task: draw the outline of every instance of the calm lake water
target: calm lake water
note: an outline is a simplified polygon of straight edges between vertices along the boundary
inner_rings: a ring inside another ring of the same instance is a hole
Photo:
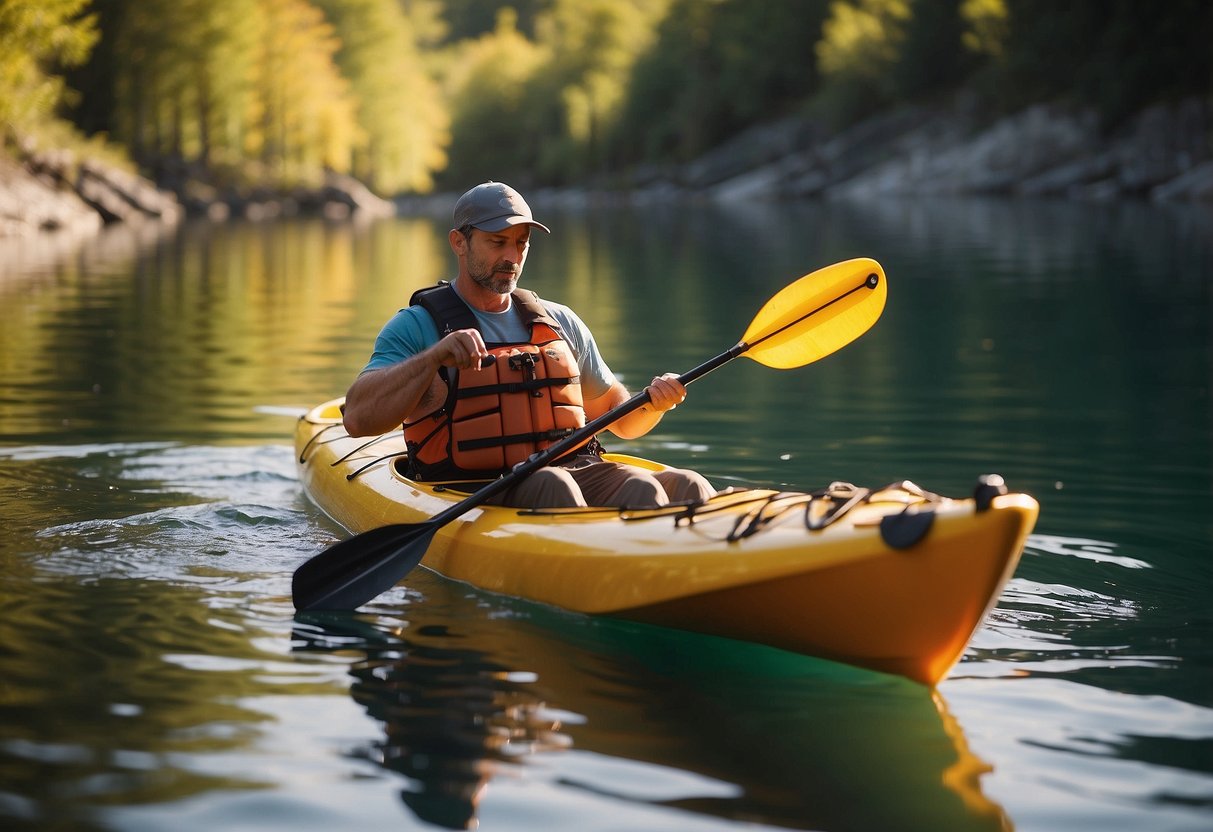
[[[850,256],[874,256],[888,271],[890,301],[880,322],[859,341],[809,367],[781,372],[740,360],[703,379],[653,436],[609,447],[698,468],[720,485],[779,483],[809,489],[840,479],[871,486],[907,478],[940,493],[966,495],[980,473],[998,472],[1042,502],[1042,516],[1018,571],[962,662],[935,693],[898,679],[746,644],[572,614],[480,592],[421,570],[356,616],[295,620],[288,592],[291,570],[343,534],[306,501],[295,478],[291,432],[299,411],[345,391],[379,327],[417,288],[452,274],[442,218],[406,217],[364,225],[300,221],[113,230],[89,241],[0,242],[0,822],[5,829],[285,830],[481,828],[491,830],[1206,830],[1213,826],[1213,492],[1210,342],[1213,212],[1206,208],[992,201],[911,201],[717,209],[684,205],[576,213],[532,201],[555,234],[536,241],[523,283],[580,310],[616,371],[637,388],[658,371],[685,371],[733,345],[764,300],[800,275]]]

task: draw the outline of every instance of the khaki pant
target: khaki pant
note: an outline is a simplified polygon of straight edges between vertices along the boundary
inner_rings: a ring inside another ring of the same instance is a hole
[[[692,470],[672,468],[656,472],[620,463],[605,461],[594,455],[585,454],[559,464],[540,469],[518,484],[488,502],[495,505],[532,508],[547,508],[601,506],[628,508],[649,508],[668,504],[706,500],[717,492],[703,476]]]

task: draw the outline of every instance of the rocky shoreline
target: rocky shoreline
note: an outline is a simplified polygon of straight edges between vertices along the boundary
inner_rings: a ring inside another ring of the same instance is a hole
[[[645,203],[695,198],[725,202],[939,195],[995,195],[1095,200],[1138,199],[1213,203],[1213,99],[1191,99],[1147,109],[1112,136],[1101,135],[1095,113],[1041,104],[984,125],[965,107],[909,107],[875,117],[832,136],[808,119],[790,118],[753,128],[688,165],[650,168],[635,172],[625,188],[534,189],[548,199],[579,203],[598,201]],[[220,221],[237,216],[256,220],[301,215],[342,219],[352,216],[384,216],[423,208],[429,199],[382,200],[353,178],[331,174],[320,187],[289,192],[225,192],[191,181],[179,181],[171,191],[115,166],[62,151],[26,151],[20,161],[0,155],[0,237],[25,236],[66,229],[87,233],[112,223],[175,223],[189,215]]]
[[[721,201],[945,195],[991,195],[1101,200],[1125,198],[1158,201],[1213,201],[1213,99],[1189,99],[1176,104],[1151,106],[1110,137],[1100,134],[1096,113],[1042,104],[984,125],[965,108],[910,107],[866,120],[837,135],[824,135],[810,120],[792,118],[753,129],[684,168],[670,172],[652,171],[635,183],[642,191],[693,192]]]
[[[171,190],[120,167],[89,158],[80,158],[65,150],[25,152],[20,161],[0,155],[0,237],[20,237],[60,231],[91,232],[106,225],[154,223],[174,224],[188,216],[197,216],[220,222],[236,215],[254,220],[303,215],[343,219],[355,214],[362,216],[391,216],[395,211],[394,204],[371,193],[367,187],[351,177],[330,173],[321,186],[283,191],[260,189],[227,192],[192,181]]]

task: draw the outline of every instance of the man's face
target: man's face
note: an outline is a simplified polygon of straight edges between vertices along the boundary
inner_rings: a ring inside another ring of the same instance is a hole
[[[469,275],[474,282],[484,288],[501,295],[509,294],[516,286],[528,253],[531,228],[528,224],[508,227],[500,232],[488,232],[473,228],[471,238],[467,241],[466,266]]]

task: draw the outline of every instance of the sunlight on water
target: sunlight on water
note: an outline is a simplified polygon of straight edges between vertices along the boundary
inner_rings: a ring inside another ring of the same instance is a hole
[[[1151,568],[1150,564],[1138,559],[1113,555],[1117,547],[1117,543],[1097,540],[1067,538],[1053,535],[1042,535],[1036,534],[1029,537],[1026,551],[1047,555],[1081,558],[1099,563],[1109,563],[1128,568]]]

